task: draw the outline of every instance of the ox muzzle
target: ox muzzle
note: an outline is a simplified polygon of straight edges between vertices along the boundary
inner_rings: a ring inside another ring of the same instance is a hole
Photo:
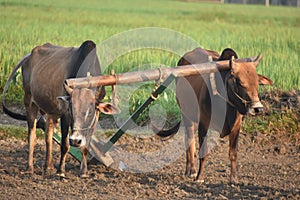
[[[80,148],[81,147],[86,146],[87,143],[86,138],[86,137],[80,134],[76,131],[74,131],[71,135],[69,139],[69,144],[74,147]]]
[[[248,113],[254,116],[256,115],[260,115],[264,113],[264,108],[260,101],[256,102],[253,102],[251,106],[248,111]]]

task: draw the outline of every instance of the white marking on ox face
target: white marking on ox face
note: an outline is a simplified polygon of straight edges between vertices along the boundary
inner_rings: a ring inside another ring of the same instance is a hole
[[[69,142],[71,146],[79,147],[87,146],[89,142],[91,133],[92,133],[94,126],[97,121],[97,115],[95,105],[95,96],[94,92],[90,89],[84,88],[77,88],[72,90],[70,97],[70,101],[72,102],[70,105],[70,109],[72,117],[72,132],[70,135]]]
[[[80,148],[81,147],[86,146],[87,142],[86,141],[86,137],[80,134],[72,133],[70,136],[69,140],[69,144],[72,146]]]
[[[254,116],[255,115],[262,114],[264,109],[264,108],[260,101],[256,102],[254,102],[250,108],[249,107],[248,113]]]

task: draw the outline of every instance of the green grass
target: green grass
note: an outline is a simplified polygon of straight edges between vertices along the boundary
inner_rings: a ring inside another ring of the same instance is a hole
[[[260,133],[271,136],[273,136],[278,139],[279,138],[288,138],[290,142],[294,143],[299,145],[300,139],[300,126],[299,122],[300,118],[300,111],[299,109],[294,111],[290,110],[287,110],[286,113],[280,112],[274,112],[270,115],[261,116],[255,117],[245,117],[243,121],[242,127],[242,131],[244,131],[249,134],[256,135],[254,134]]]
[[[8,138],[14,138],[19,139],[26,140],[28,136],[27,127],[16,126],[12,125],[1,125],[0,128],[0,140],[4,140]],[[40,139],[44,138],[44,136],[43,132],[39,129],[37,131],[37,138]]]
[[[299,60],[300,50],[300,13],[298,8],[286,7],[268,7],[253,5],[225,5],[165,0],[114,0],[110,1],[94,0],[83,2],[72,0],[61,1],[55,0],[0,0],[0,92],[2,92],[6,80],[14,65],[35,46],[48,42],[64,46],[79,46],[84,40],[91,39],[100,46],[105,41],[116,34],[136,28],[155,27],[170,29],[186,35],[196,41],[202,47],[215,50],[219,52],[226,47],[230,47],[236,50],[240,57],[256,56],[259,52],[263,52],[263,59],[257,71],[269,77],[275,82],[274,88],[280,88],[284,90],[300,89],[300,64]],[[117,73],[156,67],[160,65],[175,66],[183,51],[179,46],[180,55],[159,49],[147,49],[137,50],[120,55],[110,62],[105,62],[109,57],[109,50],[123,50],[127,43],[122,43],[99,50],[105,54],[99,53],[104,73],[109,74],[109,69],[114,68]],[[15,82],[10,89],[8,99],[17,103],[22,103],[22,96],[21,77],[19,73],[15,78]],[[162,99],[169,99],[162,102],[167,108],[167,113],[172,112],[176,116],[178,113],[174,93],[170,93]],[[144,92],[134,100],[140,102],[147,98],[149,92]],[[145,36],[140,34],[135,41],[127,41],[129,46]],[[128,101],[129,97],[120,97],[122,101]],[[154,39],[157,35],[151,35]]]

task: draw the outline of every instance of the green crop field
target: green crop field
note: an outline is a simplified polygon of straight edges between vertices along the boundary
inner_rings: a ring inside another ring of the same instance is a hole
[[[15,64],[34,47],[48,42],[63,46],[79,46],[83,41],[90,39],[101,45],[105,41],[117,34],[139,28],[154,27],[177,32],[185,35],[195,41],[202,47],[215,50],[219,52],[226,47],[230,47],[236,50],[240,57],[256,56],[259,52],[263,52],[263,59],[257,71],[269,77],[275,82],[274,88],[279,88],[285,90],[300,89],[300,64],[299,60],[300,50],[300,15],[299,8],[285,7],[268,7],[253,5],[214,4],[169,0],[114,0],[110,1],[98,0],[82,1],[68,0],[64,1],[52,0],[0,0],[0,92],[2,92],[5,82]],[[125,44],[116,45],[101,49],[100,60],[104,69],[114,68],[117,73],[155,67],[159,65],[174,66],[183,53],[179,45],[177,54],[161,49],[143,49],[131,51],[116,57],[110,62],[104,62],[112,49],[116,51],[123,49]],[[21,78],[20,73],[16,76],[8,98],[17,102],[22,102]],[[170,92],[170,96],[166,95],[163,96],[171,110],[175,110],[176,105],[174,95]],[[137,98],[131,102],[143,101],[152,89],[148,85],[143,88],[148,88],[147,92],[139,93]],[[148,37],[147,35],[140,35],[133,41],[127,41],[129,46],[135,42],[139,42],[139,38]],[[157,38],[166,37],[158,34]],[[105,69],[104,73],[110,73]],[[155,34],[150,36],[155,38]]]

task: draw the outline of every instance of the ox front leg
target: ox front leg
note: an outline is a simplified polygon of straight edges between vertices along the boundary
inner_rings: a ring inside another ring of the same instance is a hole
[[[238,183],[237,172],[237,161],[236,163],[237,158],[238,146],[238,141],[239,131],[235,132],[232,132],[229,137],[229,147],[230,145],[229,152],[229,156],[231,163],[231,168],[230,183],[232,184],[236,184]]]
[[[204,126],[200,124],[199,127],[198,131],[199,139],[199,166],[198,173],[196,178],[196,182],[203,183],[204,181],[204,169],[205,163],[207,159],[209,154],[208,150],[206,137],[207,133],[207,131],[204,127]]]
[[[82,147],[81,150],[82,155],[82,159],[80,169],[80,177],[83,178],[87,178],[88,176],[87,172],[88,172],[87,162],[88,152],[87,148],[86,147]]]
[[[45,135],[46,149],[46,160],[45,164],[44,169],[46,172],[51,170],[55,167],[53,167],[52,150],[52,142],[54,127],[54,123],[53,116],[49,115],[48,116],[48,120],[47,127]]]
[[[67,155],[68,151],[69,153],[70,146],[68,140],[68,133],[70,121],[68,116],[67,118],[65,115],[62,115],[61,118],[61,129],[62,137],[60,147],[61,155],[60,162],[59,166],[57,170],[57,175],[61,177],[65,177],[65,163]]]
[[[186,129],[185,141],[186,153],[186,170],[185,175],[188,177],[196,177],[197,174],[195,164],[195,158],[194,160],[195,152],[195,133],[196,127],[195,129],[195,124],[190,125],[192,126],[187,126]]]

